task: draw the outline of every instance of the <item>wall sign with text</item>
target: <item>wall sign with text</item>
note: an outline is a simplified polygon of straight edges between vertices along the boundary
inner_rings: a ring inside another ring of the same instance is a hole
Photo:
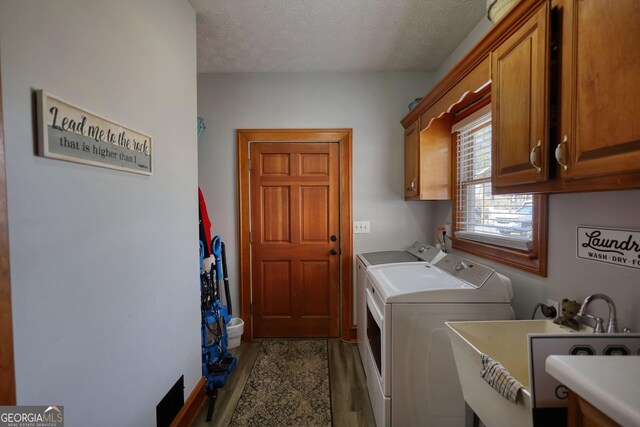
[[[635,230],[597,227],[577,226],[577,257],[585,259],[640,269],[640,230]]]
[[[152,140],[151,136],[116,123],[104,117],[86,111],[40,89],[37,93],[38,112],[38,131],[39,155],[46,157],[148,175],[152,175]]]

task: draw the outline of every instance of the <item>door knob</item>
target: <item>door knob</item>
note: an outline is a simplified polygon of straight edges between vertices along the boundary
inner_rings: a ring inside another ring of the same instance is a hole
[[[330,252],[330,254],[334,256],[338,254],[338,251],[334,248],[332,248]]]
[[[335,235],[331,235],[330,238],[331,241],[333,242],[337,241],[337,236]]]

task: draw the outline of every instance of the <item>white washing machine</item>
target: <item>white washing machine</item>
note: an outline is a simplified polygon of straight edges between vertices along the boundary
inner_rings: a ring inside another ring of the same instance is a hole
[[[357,331],[357,340],[361,359],[364,366],[367,362],[365,355],[367,336],[365,323],[362,319],[366,319],[366,297],[365,293],[367,272],[369,267],[400,263],[433,263],[444,257],[445,253],[434,247],[420,241],[416,241],[405,250],[382,251],[358,254],[356,257],[356,291],[357,311],[356,315]],[[365,367],[365,374],[367,370]]]
[[[461,320],[501,320],[515,318],[511,305],[512,289],[510,280],[487,267],[448,253],[433,265],[426,263],[400,263],[368,267],[365,289],[366,301],[365,310],[366,340],[364,344],[365,366],[367,385],[377,425],[381,427],[394,426],[398,427],[413,426],[451,427],[464,425],[465,405],[446,328],[444,321]]]

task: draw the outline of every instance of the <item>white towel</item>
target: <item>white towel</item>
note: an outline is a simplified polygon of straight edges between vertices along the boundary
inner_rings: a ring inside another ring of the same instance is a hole
[[[522,384],[515,379],[501,364],[488,356],[483,354],[482,357],[482,368],[480,374],[483,379],[493,388],[497,391],[504,397],[512,403],[516,403],[516,401],[519,390],[523,388]]]

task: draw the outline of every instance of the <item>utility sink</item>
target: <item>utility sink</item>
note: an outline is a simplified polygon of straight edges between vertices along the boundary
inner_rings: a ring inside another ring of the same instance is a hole
[[[528,334],[577,334],[589,332],[587,328],[583,331],[577,332],[567,327],[555,324],[548,320],[516,320],[510,321],[446,322],[465,401],[485,424],[494,427],[533,426],[531,413],[532,403],[529,373]],[[521,391],[515,404],[507,400],[480,377],[482,353],[499,362],[524,387]]]

